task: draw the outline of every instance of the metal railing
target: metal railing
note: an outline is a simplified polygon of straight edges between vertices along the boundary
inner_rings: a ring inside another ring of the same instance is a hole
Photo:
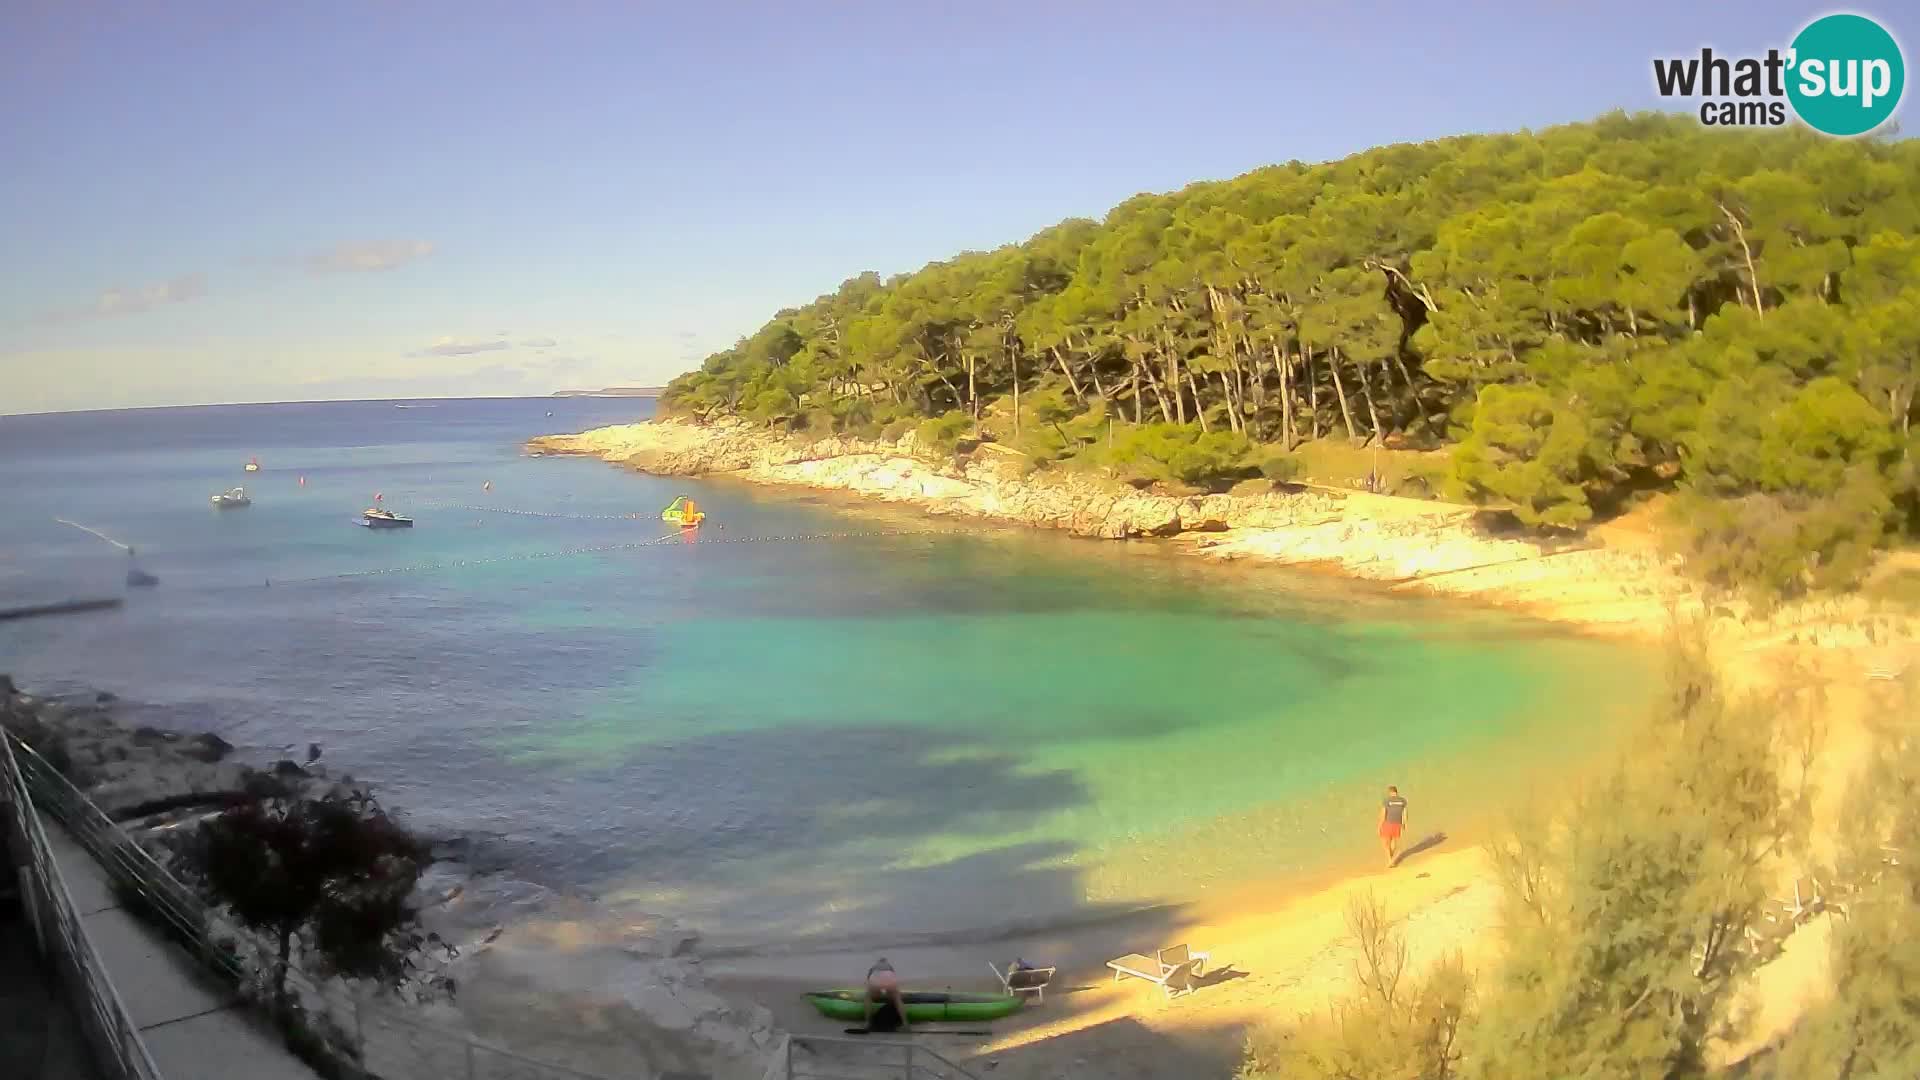
[[[419,1080],[614,1080],[606,1077],[519,1054],[459,1032],[406,1016],[401,1010],[364,997],[327,989],[323,981],[293,966],[286,972],[289,994],[309,1016],[327,1021],[310,1027],[309,1034],[320,1040],[336,1063],[352,1067],[366,1077],[387,1076]],[[263,968],[249,966],[233,949],[220,945],[211,931],[207,905],[47,761],[11,733],[6,733],[7,761],[18,763],[14,775],[24,780],[19,804],[36,831],[39,827],[33,806],[53,816],[108,874],[216,975],[242,990],[258,984]],[[623,1073],[630,1080],[652,1080],[652,1068]]]
[[[978,1080],[971,1072],[926,1047],[907,1040],[878,1040],[865,1037],[790,1035],[785,1038],[766,1074],[766,1080]]]
[[[41,949],[56,965],[74,1011],[85,1030],[88,1047],[102,1073],[116,1080],[161,1080],[161,1074],[149,1054],[138,1029],[89,939],[34,808],[24,775],[13,752],[10,738],[0,739],[0,802],[4,802],[11,847],[19,851],[23,877],[22,899]]]

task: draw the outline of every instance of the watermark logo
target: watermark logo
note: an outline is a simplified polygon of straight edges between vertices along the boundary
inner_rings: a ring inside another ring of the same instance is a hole
[[[1791,114],[1819,132],[1842,137],[1866,134],[1885,124],[1897,107],[1904,89],[1904,58],[1898,43],[1884,27],[1866,16],[1841,12],[1816,19],[1800,31],[1786,50],[1769,49],[1763,57],[1723,57],[1704,47],[1697,56],[1654,59],[1655,86],[1663,98],[1702,98],[1697,115],[1708,126],[1782,126]]]

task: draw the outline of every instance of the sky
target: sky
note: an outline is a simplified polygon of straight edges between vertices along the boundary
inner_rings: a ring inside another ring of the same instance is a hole
[[[1739,6],[1620,2],[1595,5],[1222,2],[791,0],[781,3],[521,3],[0,0],[0,413],[220,402],[550,393],[554,389],[657,384],[860,271],[903,272],[962,251],[1013,243],[1066,216],[1099,216],[1124,198],[1287,160],[1324,161],[1381,144],[1583,120],[1615,108],[1657,108],[1650,59],[1714,49],[1744,55],[1782,46],[1825,6],[1757,1]],[[1880,19],[1915,57],[1920,11],[1887,3],[1850,9]]]

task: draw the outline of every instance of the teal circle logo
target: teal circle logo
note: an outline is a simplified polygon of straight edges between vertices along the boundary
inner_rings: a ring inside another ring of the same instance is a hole
[[[1898,44],[1887,30],[1871,19],[1856,14],[1835,14],[1816,19],[1793,39],[1787,93],[1798,117],[1816,130],[1835,136],[1852,136],[1868,133],[1886,121],[1898,106],[1904,87],[1904,59]]]

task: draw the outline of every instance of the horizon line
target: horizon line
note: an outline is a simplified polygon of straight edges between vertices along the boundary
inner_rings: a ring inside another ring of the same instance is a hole
[[[647,397],[643,395],[604,395],[602,391],[555,391],[544,394],[483,395],[465,395],[298,399],[189,403],[101,408],[59,409],[28,412],[0,412],[0,420],[17,417],[96,414],[139,411],[308,404],[435,401],[439,402],[493,400],[545,400],[600,397],[629,399]],[[638,389],[664,389],[664,383],[662,387],[634,387]]]

